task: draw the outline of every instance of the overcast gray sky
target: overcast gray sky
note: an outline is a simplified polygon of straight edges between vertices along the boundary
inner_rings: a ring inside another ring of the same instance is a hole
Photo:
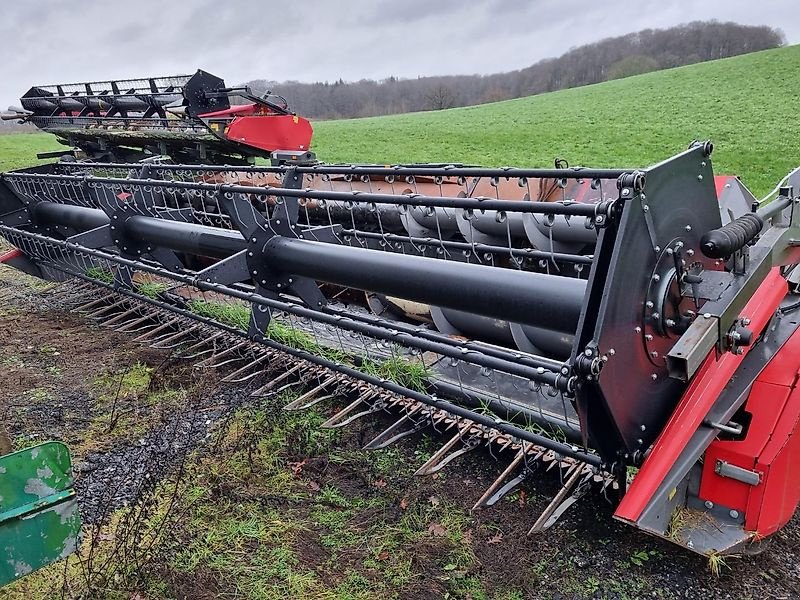
[[[545,57],[557,56],[572,47],[645,28],[660,28],[695,20],[713,19],[780,27],[791,44],[800,42],[799,0],[493,0],[313,0],[297,1],[245,0],[5,0],[0,15],[0,38],[4,49],[0,82],[0,109],[13,102],[32,85],[190,73],[199,67],[216,74],[232,84],[258,78],[278,80],[293,79],[304,81],[418,76],[422,75],[500,72],[525,67]]]

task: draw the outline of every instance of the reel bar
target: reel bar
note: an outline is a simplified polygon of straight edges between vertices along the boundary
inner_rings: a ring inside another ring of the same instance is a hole
[[[452,250],[499,255],[508,255],[518,259],[526,258],[585,265],[591,265],[593,261],[593,256],[542,251],[530,248],[516,248],[477,243],[462,242],[424,238],[386,233],[381,233],[349,229],[344,229],[340,232],[342,236],[351,236],[356,239],[360,238],[402,243],[412,243],[416,245],[441,248]]]
[[[394,165],[390,166],[350,164],[334,165],[295,165],[256,166],[240,167],[227,165],[152,164],[151,168],[157,171],[213,173],[226,172],[259,173],[272,173],[283,174],[290,169],[302,174],[366,176],[397,177],[482,177],[497,178],[608,179],[615,179],[636,169],[602,169],[578,167],[557,169],[543,168],[518,168],[502,167],[494,168],[453,165],[438,166],[410,165]],[[96,162],[91,164],[79,163],[62,163],[57,166],[69,169],[124,169],[128,170],[140,166],[127,163],[112,163]]]
[[[77,185],[107,184],[125,189],[133,189],[138,186],[149,188],[192,190],[222,194],[242,194],[263,197],[280,197],[362,203],[467,209],[587,217],[604,217],[610,214],[613,201],[607,201],[591,204],[531,201],[499,200],[488,198],[465,198],[425,196],[413,194],[379,194],[363,192],[347,192],[294,189],[282,187],[264,187],[221,184],[212,184],[146,179],[130,179],[88,176],[84,177],[49,174],[11,172],[2,176],[9,181],[41,181],[62,182]]]

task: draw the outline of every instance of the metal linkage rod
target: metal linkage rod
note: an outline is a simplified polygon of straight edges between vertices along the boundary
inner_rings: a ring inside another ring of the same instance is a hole
[[[445,338],[429,340],[398,329],[388,330],[384,327],[360,322],[340,314],[329,314],[293,304],[264,297],[246,289],[239,289],[206,281],[189,272],[178,273],[140,261],[130,260],[104,251],[90,249],[71,242],[58,240],[37,234],[0,225],[0,232],[13,237],[28,239],[72,252],[105,260],[127,267],[170,279],[201,290],[215,292],[241,300],[284,312],[383,340],[402,344],[511,374],[552,386],[563,391],[569,391],[568,377],[559,372],[565,365],[549,359],[526,354],[523,361],[510,352],[505,358],[495,353],[486,354],[474,347],[465,347],[447,343]]]
[[[172,171],[221,172],[232,171],[246,173],[285,173],[288,169],[305,174],[398,177],[424,176],[429,177],[479,177],[502,178],[601,179],[615,179],[636,169],[602,169],[577,167],[560,169],[544,168],[479,167],[456,165],[431,166],[421,165],[400,165],[392,166],[353,164],[311,165],[296,166],[292,165],[240,167],[227,165],[159,165],[152,165],[155,170]],[[91,163],[90,167],[100,169],[130,169],[136,165],[120,163]],[[76,163],[66,164],[69,169],[80,168]]]
[[[411,243],[415,245],[444,248],[449,250],[464,251],[497,255],[513,256],[519,258],[528,258],[536,260],[544,260],[576,264],[591,265],[593,261],[592,256],[541,251],[529,248],[518,248],[498,246],[480,243],[461,242],[384,233],[373,232],[350,229],[344,229],[340,232],[340,236],[351,236],[356,239],[361,238],[379,240],[390,242]]]
[[[132,189],[138,186],[146,188],[193,190],[215,193],[243,194],[264,197],[290,197],[304,199],[347,202],[351,203],[384,204],[413,207],[417,206],[486,211],[514,212],[585,217],[609,216],[613,201],[595,203],[523,201],[486,198],[468,198],[425,196],[416,194],[382,194],[356,191],[342,192],[323,190],[250,186],[141,179],[136,179],[27,173],[7,173],[2,176],[10,181],[17,179],[32,181],[55,181],[66,182],[120,186],[124,189]]]

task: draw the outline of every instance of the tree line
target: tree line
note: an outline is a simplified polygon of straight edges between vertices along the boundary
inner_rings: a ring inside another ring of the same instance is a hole
[[[546,59],[524,69],[489,75],[440,76],[403,79],[392,77],[379,81],[366,79],[356,82],[343,81],[307,83],[294,81],[278,82],[255,80],[247,83],[258,93],[269,91],[285,97],[293,111],[307,117],[321,119],[361,117],[451,108],[522,97],[625,77],[652,71],[734,56],[782,46],[787,42],[782,31],[766,26],[748,26],[730,22],[698,21],[666,29],[647,29],[631,34],[609,38],[572,49],[558,58]]]

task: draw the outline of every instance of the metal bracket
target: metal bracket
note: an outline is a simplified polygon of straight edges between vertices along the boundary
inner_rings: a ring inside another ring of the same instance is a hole
[[[11,227],[21,227],[29,225],[32,223],[30,212],[28,206],[14,211],[0,215],[0,225],[3,225]]]
[[[224,186],[219,189],[219,204],[245,239],[248,245],[246,249],[198,273],[198,277],[202,280],[228,284],[250,280],[254,281],[257,294],[269,298],[277,299],[279,293],[286,292],[298,296],[308,307],[317,308],[324,307],[327,301],[314,280],[283,272],[280,265],[264,260],[264,250],[275,237],[305,238],[305,232],[298,231],[299,201],[294,197],[284,197],[273,208],[270,217],[266,218],[241,194],[227,191]],[[271,319],[270,309],[262,305],[253,303],[251,307],[249,334],[252,339],[262,340]],[[301,189],[303,175],[290,168],[285,175],[283,186],[288,189]],[[313,234],[331,242],[337,241],[333,230],[324,228]]]
[[[758,485],[761,481],[761,474],[755,471],[745,469],[722,460],[717,460],[715,464],[714,470],[719,476],[733,479],[752,486]]]
[[[643,215],[644,215],[646,227],[651,243],[653,249],[658,253],[659,246],[655,231],[655,226],[647,201],[646,195],[643,192],[639,197]]]

